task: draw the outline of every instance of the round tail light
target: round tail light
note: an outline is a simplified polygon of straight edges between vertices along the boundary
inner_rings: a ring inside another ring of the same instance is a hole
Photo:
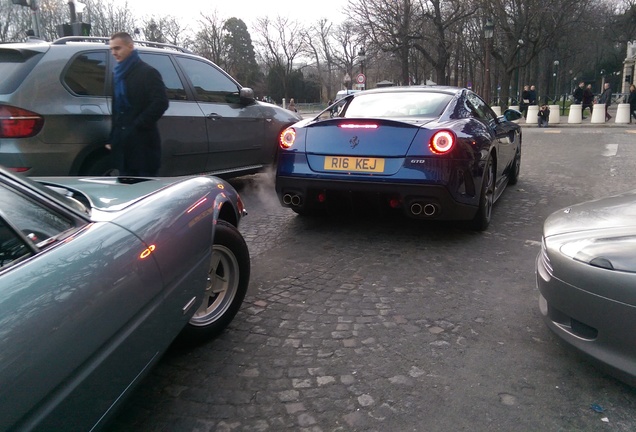
[[[281,133],[279,141],[281,148],[286,149],[292,147],[294,143],[296,138],[296,134],[295,129],[291,128],[287,128]]]
[[[456,139],[454,134],[450,131],[437,131],[432,137],[429,144],[429,147],[433,153],[440,154],[444,154],[449,152],[453,148]]]

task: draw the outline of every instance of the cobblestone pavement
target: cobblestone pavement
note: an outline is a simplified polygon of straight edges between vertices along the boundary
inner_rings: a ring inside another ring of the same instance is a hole
[[[234,180],[251,211],[241,229],[248,242],[252,258],[252,280],[245,304],[229,328],[220,338],[195,348],[173,347],[135,392],[114,421],[109,431],[512,431],[601,430],[624,431],[636,429],[636,391],[607,376],[564,347],[547,331],[539,316],[534,278],[534,260],[538,252],[542,221],[549,213],[568,204],[635,187],[633,136],[619,129],[610,136],[568,131],[557,136],[536,129],[524,131],[523,168],[519,184],[507,190],[495,207],[492,226],[484,233],[476,233],[456,224],[423,224],[390,215],[377,215],[363,211],[324,219],[306,219],[278,206],[269,176],[263,174]],[[620,148],[614,157],[604,156],[608,141]],[[589,408],[594,402],[606,408],[600,415]]]

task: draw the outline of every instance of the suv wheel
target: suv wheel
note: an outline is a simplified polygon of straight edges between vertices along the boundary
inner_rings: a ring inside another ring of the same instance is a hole
[[[116,175],[116,171],[113,167],[110,155],[106,154],[101,154],[93,157],[83,164],[79,174],[83,176],[109,176]]]

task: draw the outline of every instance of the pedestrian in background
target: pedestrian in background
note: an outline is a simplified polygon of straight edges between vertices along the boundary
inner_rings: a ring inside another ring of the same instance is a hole
[[[109,45],[111,52],[117,63],[114,69],[112,107],[112,126],[110,140],[106,147],[111,150],[115,166],[121,176],[157,176],[161,162],[161,141],[157,123],[169,106],[166,89],[160,73],[155,69],[141,60],[130,35],[125,32],[112,34]]]
[[[630,123],[632,123],[632,118],[636,119],[636,87],[633,83],[629,88],[630,92],[628,98],[629,107],[630,113]]]
[[[583,94],[582,105],[582,109],[583,119],[585,119],[584,112],[586,108],[589,108],[590,112],[590,116],[591,115],[593,111],[594,97],[594,93],[593,93],[591,84],[588,84],[585,89]]]
[[[524,116],[525,117],[527,116],[527,112],[528,106],[530,103],[530,96],[529,87],[528,85],[524,85],[523,90],[521,96],[520,106],[520,110]]]
[[[295,103],[294,98],[290,98],[289,105],[288,103],[288,108],[290,111],[297,112],[297,108]]]
[[[604,85],[604,89],[599,98],[599,104],[604,104],[605,106],[605,121],[609,121],[612,117],[609,113],[608,110],[611,103],[612,91],[609,83],[605,83]]]
[[[550,108],[546,105],[542,105],[539,110],[538,113],[538,126],[541,127],[548,127],[550,112]]]
[[[582,104],[583,100],[584,90],[585,85],[583,81],[581,81],[573,92],[574,105],[575,104]]]
[[[537,94],[536,89],[534,85],[532,85],[530,86],[529,95],[529,105],[537,105]]]

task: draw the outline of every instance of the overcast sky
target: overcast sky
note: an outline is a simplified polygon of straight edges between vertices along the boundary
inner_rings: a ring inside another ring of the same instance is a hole
[[[295,0],[274,0],[270,1],[256,0],[215,0],[211,1],[175,0],[170,1],[142,0],[129,0],[128,5],[138,18],[154,15],[171,15],[195,23],[202,12],[207,15],[211,15],[213,11],[217,10],[219,18],[226,19],[233,17],[242,19],[246,24],[250,28],[257,18],[267,16],[274,18],[279,15],[295,19],[308,24],[316,22],[321,18],[326,18],[335,23],[340,23],[344,18],[343,7],[347,6],[348,0],[323,0],[317,1]],[[126,0],[115,0],[123,4]]]

